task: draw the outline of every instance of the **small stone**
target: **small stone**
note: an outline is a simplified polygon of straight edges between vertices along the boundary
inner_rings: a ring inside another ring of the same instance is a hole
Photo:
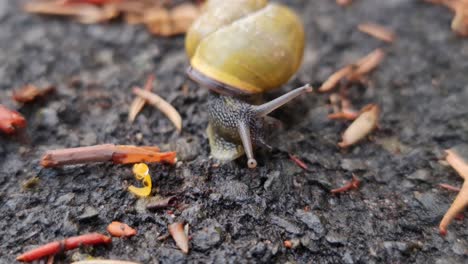
[[[464,255],[468,255],[468,246],[466,240],[459,240],[455,241],[452,247],[452,250],[455,254],[463,256]]]
[[[79,216],[76,218],[80,221],[87,221],[97,217],[99,213],[94,207],[88,206],[86,208],[85,206],[84,212]]]
[[[417,170],[413,173],[407,176],[408,179],[424,181],[429,181],[431,175],[429,171],[425,169],[420,169],[418,170]]]
[[[305,211],[300,209],[296,211],[296,215],[299,219],[301,221],[305,224],[306,224],[308,228],[312,229],[315,233],[319,234],[323,234],[325,231],[323,226],[318,216],[314,214],[314,213],[310,211]]]
[[[303,236],[300,241],[302,245],[310,251],[310,252],[315,253],[320,252],[320,242],[315,240],[310,239],[309,236],[305,235],[307,236]]]
[[[220,192],[223,196],[225,199],[237,202],[243,202],[251,198],[249,190],[247,185],[241,182],[237,181],[231,181],[227,182],[223,182],[223,183],[220,187]]]
[[[342,235],[333,231],[327,234],[325,238],[330,244],[341,245],[342,245],[347,241],[346,237],[345,237]]]
[[[181,138],[174,142],[176,143],[169,144],[171,149],[176,151],[177,153],[178,160],[185,161],[189,161],[193,160],[198,156],[201,146],[199,141],[197,137],[190,137],[186,138]]]
[[[277,226],[282,228],[286,231],[292,234],[302,234],[302,231],[300,227],[293,223],[287,220],[277,216],[272,216],[271,219],[271,223]]]
[[[389,255],[392,255],[394,249],[402,253],[407,253],[410,248],[406,242],[392,241],[385,241],[384,243],[383,241],[383,246]]]
[[[342,259],[345,264],[353,264],[354,262],[354,260],[353,259],[350,251],[347,251],[343,254]]]
[[[341,162],[341,168],[348,171],[355,171],[368,169],[366,164],[363,160],[359,159],[342,159]]]
[[[218,245],[222,242],[221,233],[221,229],[214,226],[209,226],[211,227],[205,228],[193,234],[193,239],[192,241],[195,248],[202,251],[205,251],[213,247]]]
[[[56,110],[52,108],[45,108],[45,109],[40,110],[38,120],[39,118],[39,124],[42,126],[53,128],[57,126],[59,122],[59,120],[58,115]]]
[[[75,195],[74,193],[68,193],[58,197],[59,198],[55,201],[55,205],[68,205],[72,199],[76,196]]]

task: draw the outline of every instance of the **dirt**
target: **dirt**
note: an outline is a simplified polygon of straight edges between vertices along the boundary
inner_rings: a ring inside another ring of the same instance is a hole
[[[369,84],[351,86],[350,98],[357,109],[368,103],[377,103],[382,109],[380,127],[370,138],[347,150],[341,150],[336,145],[348,123],[328,120],[328,95],[307,95],[273,114],[287,124],[274,135],[275,150],[258,152],[259,167],[254,170],[246,169],[245,159],[219,166],[210,159],[205,129],[207,125],[206,102],[208,91],[188,81],[184,73],[187,66],[182,37],[160,38],[152,36],[142,27],[115,22],[101,25],[82,25],[67,19],[35,16],[22,12],[17,1],[0,0],[0,103],[19,110],[28,119],[28,129],[16,137],[0,136],[0,263],[12,263],[19,253],[49,241],[90,232],[105,232],[106,225],[116,219],[138,229],[138,235],[129,239],[115,239],[109,247],[83,248],[57,256],[56,263],[65,263],[88,256],[131,260],[146,263],[287,263],[462,263],[468,256],[468,237],[467,220],[454,220],[446,237],[438,235],[438,224],[456,194],[438,187],[439,182],[461,186],[461,178],[450,168],[440,163],[444,149],[468,141],[468,40],[457,37],[450,31],[451,12],[444,8],[413,0],[357,0],[346,9],[329,0],[305,1],[284,1],[302,16],[307,30],[307,46],[302,68],[287,85],[266,97],[274,97],[306,82],[319,86],[333,71],[379,47],[388,52],[384,62],[369,78]],[[177,148],[181,160],[176,166],[150,165],[154,188],[153,193],[162,197],[177,195],[180,207],[151,211],[145,209],[145,200],[136,198],[125,189],[135,183],[130,166],[101,164],[44,169],[38,165],[44,150],[89,145],[102,143],[156,145],[166,150]],[[131,126],[127,121],[128,107],[133,98],[131,86],[142,86],[150,73],[155,73],[158,81],[155,91],[174,105],[182,115],[184,128],[181,135],[159,111],[147,106]],[[29,106],[16,105],[10,100],[11,89],[27,84],[56,85],[57,93]],[[171,239],[156,240],[168,232],[167,225],[175,221],[186,221],[191,228],[190,254],[184,255]],[[398,37],[394,44],[385,44],[357,31],[357,23],[372,20],[395,30]],[[330,194],[329,189],[344,185],[354,174],[362,180],[361,189],[338,195]],[[301,169],[289,159],[287,152],[294,153],[310,167],[309,172]],[[24,189],[21,183],[33,177],[40,179],[35,187]],[[285,239],[298,246],[292,250],[283,246]]]

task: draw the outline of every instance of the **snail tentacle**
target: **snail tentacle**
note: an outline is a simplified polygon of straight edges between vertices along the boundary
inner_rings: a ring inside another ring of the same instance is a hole
[[[244,121],[239,121],[238,123],[238,127],[239,135],[241,139],[244,150],[248,159],[247,164],[249,168],[254,168],[257,166],[257,162],[254,157],[253,152],[252,141],[251,139],[250,128],[246,122]]]
[[[313,92],[313,88],[308,84],[307,84],[303,86],[295,89],[269,102],[265,103],[261,105],[255,106],[252,107],[252,110],[256,116],[261,117],[268,115],[268,114],[287,103],[297,97],[305,93]]]

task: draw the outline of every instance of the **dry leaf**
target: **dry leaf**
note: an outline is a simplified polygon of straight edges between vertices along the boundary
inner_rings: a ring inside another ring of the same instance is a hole
[[[175,126],[178,131],[180,132],[182,128],[182,120],[180,115],[174,107],[162,98],[159,96],[155,94],[141,89],[135,88],[133,90],[134,93],[142,98],[144,98],[147,102],[155,107],[165,114],[171,121]]]
[[[13,99],[18,102],[23,103],[28,103],[33,101],[39,97],[44,96],[49,93],[53,91],[55,89],[53,86],[49,86],[41,89],[34,85],[28,84],[20,89],[13,92]]]
[[[358,142],[364,138],[370,133],[377,127],[380,110],[377,105],[368,105],[363,108],[360,114],[356,119],[346,130],[343,135],[342,140],[338,145],[343,148],[348,147]]]
[[[389,43],[395,42],[394,41],[396,37],[395,33],[388,29],[380,25],[372,23],[363,23],[358,25],[358,28],[361,32],[366,33],[376,38]]]
[[[133,100],[133,101],[130,107],[129,113],[128,116],[128,122],[133,123],[135,119],[138,114],[143,108],[146,102],[146,100],[138,96]],[[155,79],[154,75],[150,75],[147,80],[144,87],[144,90],[149,91],[151,91]]]
[[[183,253],[187,254],[189,251],[189,243],[187,234],[185,232],[184,228],[184,224],[180,222],[176,222],[168,226],[169,232],[173,238],[176,243],[176,245],[180,248]]]

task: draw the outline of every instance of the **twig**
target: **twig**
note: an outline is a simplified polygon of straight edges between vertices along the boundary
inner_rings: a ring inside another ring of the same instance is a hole
[[[25,262],[29,262],[40,259],[47,256],[54,255],[60,252],[74,249],[79,247],[83,245],[86,246],[90,246],[102,244],[110,244],[112,241],[110,237],[97,233],[88,234],[72,237],[59,241],[55,241],[26,252],[17,257],[17,261]]]
[[[330,192],[334,194],[339,193],[345,192],[351,190],[358,189],[360,185],[360,181],[354,174],[352,176],[352,180],[348,182],[345,186],[339,188],[333,189]]]
[[[123,164],[145,162],[163,162],[171,164],[175,164],[176,160],[176,152],[159,152],[159,148],[155,147],[123,145],[104,144],[94,146],[63,149],[47,151],[41,160],[41,165],[44,167],[54,167],[66,165],[79,164],[97,162],[104,162],[111,161],[117,164]]]

